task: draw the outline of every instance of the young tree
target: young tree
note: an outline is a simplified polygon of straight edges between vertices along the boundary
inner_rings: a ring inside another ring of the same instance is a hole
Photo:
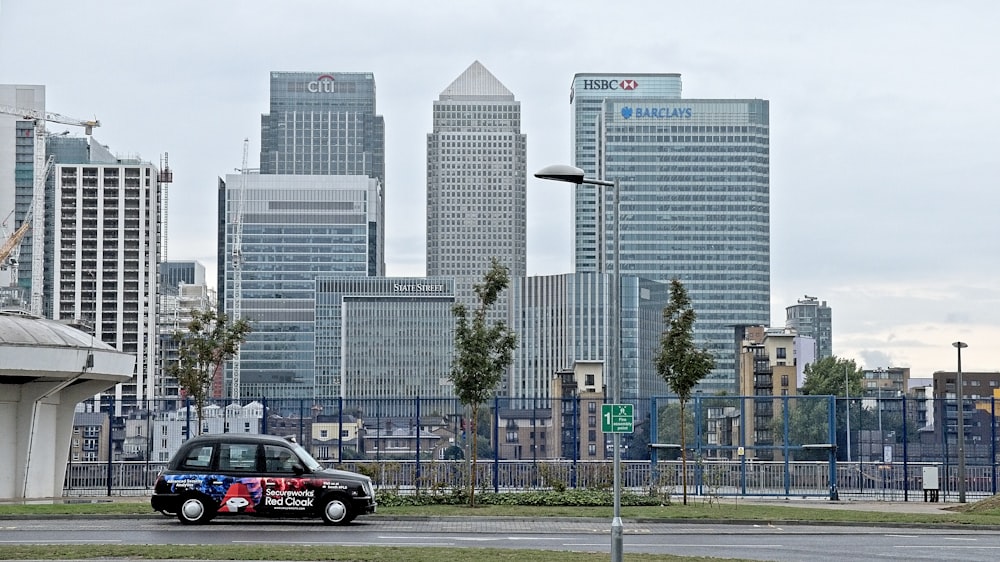
[[[678,397],[680,404],[680,418],[681,426],[680,437],[682,469],[683,503],[687,505],[687,477],[685,427],[685,408],[692,395],[693,390],[700,380],[710,373],[715,364],[713,357],[707,349],[698,349],[693,344],[693,328],[696,317],[686,290],[682,283],[676,278],[671,281],[669,302],[662,313],[666,328],[661,337],[660,349],[655,360],[658,373]]]
[[[493,258],[489,269],[486,273],[483,282],[473,287],[480,304],[469,319],[468,309],[460,303],[454,306],[453,313],[457,320],[455,338],[456,352],[449,377],[454,386],[455,392],[462,404],[471,407],[470,432],[472,436],[471,459],[472,466],[470,498],[470,506],[474,507],[476,480],[476,464],[478,448],[476,424],[479,416],[479,407],[493,395],[505,370],[509,367],[516,344],[516,336],[502,320],[490,325],[487,318],[488,312],[497,301],[500,294],[509,284],[508,270]]]
[[[192,318],[185,331],[179,331],[174,334],[175,340],[179,342],[178,361],[169,367],[170,374],[177,378],[179,385],[189,396],[194,398],[199,422],[199,434],[206,399],[211,390],[213,376],[218,366],[233,357],[251,329],[249,322],[245,318],[232,323],[228,316],[213,309],[192,310]]]

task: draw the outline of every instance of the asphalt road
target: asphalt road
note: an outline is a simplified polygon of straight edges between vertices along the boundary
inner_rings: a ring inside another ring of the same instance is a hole
[[[524,548],[569,551],[610,552],[610,522],[596,519],[441,518],[437,519],[366,517],[347,527],[329,527],[310,520],[284,521],[218,518],[203,526],[183,526],[172,517],[110,517],[13,519],[0,520],[0,548],[6,544],[242,544],[295,545],[480,547],[514,549]],[[996,561],[1000,554],[1000,535],[994,530],[826,525],[791,525],[696,523],[650,523],[625,521],[624,552],[724,557],[777,561],[924,560]]]

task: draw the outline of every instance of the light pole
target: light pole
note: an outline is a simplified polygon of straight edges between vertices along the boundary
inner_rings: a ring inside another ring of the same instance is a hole
[[[962,349],[968,347],[968,343],[957,341],[952,344],[957,350],[957,392],[956,392],[958,408],[957,416],[958,434],[958,481],[959,503],[966,503],[966,484],[965,451],[964,447],[965,441],[964,416],[964,388],[961,361],[961,353]]]
[[[585,177],[582,169],[567,165],[549,165],[534,174],[538,178],[572,183],[577,185],[585,184],[602,187],[599,191],[602,208],[605,203],[604,188],[610,186],[613,190],[613,227],[614,231],[613,248],[613,288],[614,292],[613,303],[615,334],[612,340],[613,346],[613,368],[609,369],[609,375],[612,379],[612,402],[616,404],[620,403],[621,384],[620,359],[621,317],[620,309],[621,303],[621,295],[619,216],[619,207],[620,193],[618,179],[611,181]],[[623,562],[623,526],[620,514],[621,502],[621,457],[620,432],[613,432],[613,519],[611,525],[611,562]],[[601,212],[601,227],[603,232],[606,223]],[[598,264],[604,263],[603,257],[598,255]],[[603,254],[603,243],[600,252]]]
[[[874,370],[873,373],[876,374],[877,394],[878,422],[880,453],[880,459],[883,464],[885,461],[885,455],[884,436],[882,422],[882,388],[883,390],[882,379],[886,371],[880,367]]]

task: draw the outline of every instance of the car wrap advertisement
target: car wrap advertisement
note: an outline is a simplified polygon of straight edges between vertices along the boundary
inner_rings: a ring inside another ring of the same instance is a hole
[[[302,511],[315,509],[319,493],[323,490],[346,490],[347,486],[337,482],[318,479],[293,477],[289,478],[276,477],[237,477],[211,474],[201,475],[166,475],[165,478],[172,492],[177,493],[189,490],[194,490],[203,493],[218,502],[218,512],[223,513],[260,513],[270,511],[298,510]]]

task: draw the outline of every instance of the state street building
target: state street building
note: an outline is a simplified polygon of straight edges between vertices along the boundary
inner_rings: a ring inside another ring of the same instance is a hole
[[[448,376],[453,355],[455,321],[451,311],[455,303],[454,280],[446,278],[390,278],[322,277],[317,280],[316,305],[316,396],[326,398],[343,398],[345,410],[362,412],[366,417],[416,415],[414,399],[453,398],[454,390]]]
[[[736,391],[737,372],[735,326],[768,324],[770,313],[769,153],[769,101],[760,99],[686,99],[681,96],[681,80],[678,74],[576,74],[571,93],[575,165],[583,169],[587,176],[620,181],[620,261],[622,273],[667,283],[676,277],[685,285],[697,315],[693,343],[708,347],[716,359],[716,369],[700,385],[705,392]],[[599,200],[594,186],[580,186],[575,193],[576,272],[612,270],[613,242],[601,232],[613,232],[611,206],[613,199],[612,189],[605,190],[605,202]]]

